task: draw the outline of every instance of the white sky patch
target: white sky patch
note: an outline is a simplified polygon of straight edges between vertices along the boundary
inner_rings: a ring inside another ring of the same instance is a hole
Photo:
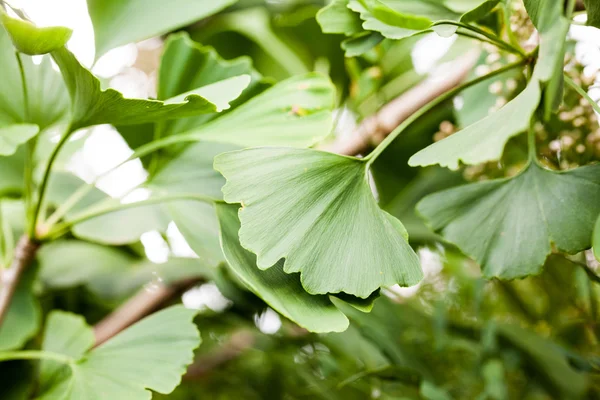
[[[142,234],[140,239],[144,247],[147,258],[151,261],[158,264],[167,262],[169,258],[170,250],[168,245],[161,235],[158,231],[150,231]]]
[[[255,315],[254,320],[255,324],[259,329],[262,332],[266,334],[275,334],[281,328],[282,324],[280,317],[275,311],[270,308],[266,308],[264,312],[260,314]]]
[[[193,288],[185,292],[182,297],[182,301],[185,307],[190,309],[203,310],[209,309],[216,312],[221,312],[223,311],[233,304],[230,300],[223,296],[216,285],[213,283],[206,283]]]

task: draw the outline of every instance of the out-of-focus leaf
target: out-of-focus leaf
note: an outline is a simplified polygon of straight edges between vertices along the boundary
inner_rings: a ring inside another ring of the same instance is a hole
[[[93,24],[97,58],[113,48],[152,37],[161,35],[180,28],[218,12],[236,2],[238,0],[176,0],[169,2],[169,12],[162,12],[164,4],[159,0],[87,0],[88,9]]]
[[[335,105],[335,88],[327,77],[316,72],[293,77],[281,82],[221,117],[184,133],[200,140],[207,140],[244,146],[285,145],[299,147],[310,146],[329,134],[332,126],[332,110]]]
[[[28,95],[27,113],[25,111],[25,105],[21,76],[17,59],[8,34],[4,29],[0,26],[0,71],[2,71],[2,79],[0,79],[0,127],[15,124],[29,123],[36,124],[42,129],[54,123],[66,114],[68,106],[68,94],[59,73],[53,69],[48,56],[43,56],[41,64],[35,65],[29,56],[21,56],[27,83]],[[26,113],[29,119],[25,121]]]
[[[25,152],[24,150],[18,151],[14,154],[7,157],[0,157],[0,198],[10,196],[20,196],[23,190],[24,178]]]
[[[18,285],[3,323],[0,329],[0,351],[18,349],[25,345],[27,341],[35,335],[40,327],[41,311],[37,300],[32,289],[38,267],[30,267],[22,277]]]
[[[344,40],[341,44],[342,49],[345,50],[345,57],[355,57],[363,54],[367,52],[373,48],[378,44],[384,39],[382,35],[376,32],[364,32]]]
[[[0,365],[0,387],[2,387],[2,396],[3,400],[28,400],[32,398],[36,373],[35,367],[32,362],[23,360],[25,361],[19,361],[5,362]]]
[[[548,381],[560,394],[561,398],[582,398],[588,385],[585,375],[576,371],[570,364],[565,354],[552,342],[540,336],[529,330],[524,329],[516,325],[499,324],[497,328],[498,335],[523,352],[528,355],[535,368],[536,372]]]
[[[55,368],[46,369],[46,373],[40,376],[41,387],[45,389],[39,398],[45,400],[91,400],[98,399],[98,394],[115,399],[146,400],[152,396],[150,390],[165,394],[170,393],[180,382],[181,376],[193,359],[193,351],[200,342],[199,334],[192,320],[197,311],[186,309],[182,306],[174,306],[153,314],[120,333],[98,347],[90,350],[93,343],[91,329],[83,324],[81,320],[63,313],[55,314],[50,317],[56,320],[49,325],[53,330],[46,330],[46,336],[52,340],[46,340],[44,350],[62,354],[74,360],[63,368],[58,379],[53,377]],[[77,342],[65,341],[62,335],[66,330],[76,334]]]
[[[447,391],[435,385],[429,381],[426,380],[421,383],[420,388],[420,393],[422,397],[426,400],[452,400],[452,398]]]
[[[128,125],[159,121],[210,113],[218,111],[217,103],[237,98],[241,92],[248,84],[250,78],[246,76],[235,77],[215,84],[225,92],[225,96],[214,86],[199,88],[165,101],[136,99],[127,99],[119,92],[113,89],[101,90],[100,81],[79,63],[73,54],[69,52],[66,47],[52,52],[52,56],[60,68],[71,98],[71,128],[76,129],[88,126],[107,123],[118,125]]]
[[[4,10],[0,8],[0,21],[10,37],[15,48],[20,52],[29,55],[39,55],[51,52],[64,46],[71,37],[72,30],[65,27],[56,26],[54,27],[44,27],[40,28],[36,26],[31,22],[10,17]]]
[[[298,274],[286,274],[283,270],[283,261],[265,271],[256,268],[256,256],[245,249],[239,244],[238,233],[240,226],[236,206],[217,204],[216,209],[219,221],[221,233],[221,242],[229,267],[252,292],[261,298],[274,309],[291,320],[310,331],[317,332],[337,332],[344,331],[348,326],[348,319],[331,302],[325,295],[311,295],[303,289]]]
[[[15,153],[19,145],[25,143],[39,132],[39,126],[32,124],[12,124],[4,127],[0,127],[0,156],[4,156],[11,155]]]
[[[600,260],[600,216],[596,221],[594,228],[593,235],[592,245],[594,254],[597,260]]]
[[[596,28],[600,28],[600,3],[594,0],[584,0],[585,5],[587,13],[587,24]]]
[[[240,239],[242,246],[258,255],[258,268],[267,269],[274,265],[282,258],[286,258],[283,268],[286,273],[300,272],[302,285],[311,294],[321,294],[342,292],[365,298],[382,286],[397,284],[408,286],[416,284],[422,277],[418,259],[408,244],[406,232],[400,221],[379,209],[372,195],[367,178],[366,164],[362,160],[314,150],[286,148],[256,148],[226,153],[215,157],[215,168],[225,176],[227,183],[223,188],[224,198],[228,203],[241,203],[240,218],[241,222]]]
[[[589,248],[594,224],[600,212],[600,204],[593,199],[600,195],[600,167],[596,165],[583,167],[563,172],[554,172],[544,168],[534,161],[516,177],[471,184],[446,190],[426,197],[417,206],[417,211],[424,216],[434,229],[480,263],[484,276],[511,279],[539,273],[554,244],[560,250],[572,254]]]
[[[40,266],[40,278],[44,284],[52,288],[64,288],[90,282],[100,276],[113,273],[117,274],[128,269],[135,258],[117,249],[96,244],[75,240],[63,240],[49,243],[41,248],[37,255]]]
[[[316,18],[324,33],[341,34],[348,36],[358,33],[362,31],[361,22],[359,15],[349,9],[348,6],[349,0],[333,0],[332,2],[318,12]]]

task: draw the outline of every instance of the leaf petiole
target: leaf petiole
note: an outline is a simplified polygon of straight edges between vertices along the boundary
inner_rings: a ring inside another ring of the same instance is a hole
[[[57,353],[35,350],[27,350],[21,351],[0,352],[0,362],[6,361],[19,360],[50,360],[59,362],[65,364],[71,364],[75,362],[73,358]]]
[[[474,79],[454,88],[433,100],[424,106],[405,120],[393,131],[367,156],[364,159],[369,167],[381,154],[403,131],[428,112],[440,104],[452,98],[462,91],[468,88],[505,72],[524,65],[529,61],[526,58],[510,64],[505,66],[480,77]]]
[[[565,82],[569,85],[579,94],[588,101],[597,113],[600,113],[600,105],[593,99],[590,96],[583,88],[572,80],[568,75],[564,74],[564,78]]]

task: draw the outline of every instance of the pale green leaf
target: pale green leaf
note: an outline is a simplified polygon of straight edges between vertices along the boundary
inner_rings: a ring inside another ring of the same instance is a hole
[[[20,196],[23,190],[24,178],[25,151],[22,149],[10,156],[6,157],[0,157],[0,198],[11,196]]]
[[[538,81],[532,81],[518,96],[498,111],[458,132],[440,141],[435,143],[420,151],[410,158],[409,165],[414,166],[423,166],[436,164],[453,169],[458,169],[460,162],[467,164],[476,164],[500,158],[506,143],[510,138],[527,130],[530,125],[531,118],[538,106],[541,95],[540,85]]]
[[[133,257],[117,249],[77,240],[62,240],[48,243],[39,250],[37,257],[40,268],[39,276],[44,285],[53,288],[65,288],[90,282],[102,275],[116,273],[128,269],[134,261]]]
[[[587,24],[596,28],[600,28],[600,3],[596,0],[584,0],[585,5],[587,13]]]
[[[171,0],[168,5],[168,13],[164,8],[165,4],[159,0],[87,0],[88,9],[93,24],[96,48],[96,59],[111,49],[128,43],[135,42],[152,37],[161,35],[180,28],[218,12],[236,2],[238,0]]]
[[[318,12],[316,18],[324,33],[341,34],[348,36],[361,32],[362,30],[360,17],[355,12],[351,11],[348,7],[349,0],[333,0],[332,2]]]
[[[189,130],[183,134],[202,140],[214,141],[242,146],[283,145],[298,147],[310,146],[329,134],[332,127],[332,110],[335,105],[335,89],[329,78],[317,73],[310,73],[293,77],[281,82],[223,116],[204,125]]]
[[[64,46],[70,38],[72,33],[71,29],[57,26],[53,27],[37,27],[31,22],[11,17],[0,7],[0,21],[8,33],[16,49],[20,52],[29,55],[39,55],[48,53],[58,49]]]
[[[14,154],[16,151],[18,146],[25,143],[39,132],[39,126],[32,124],[12,124],[0,128],[0,156],[5,156]]]
[[[536,163],[532,163],[516,177],[471,184],[450,189],[427,196],[417,205],[417,209],[435,230],[439,232],[449,241],[455,244],[465,253],[479,262],[485,276],[511,279],[539,273],[553,246],[562,251],[572,254],[589,248],[594,224],[600,212],[600,203],[596,200],[600,194],[600,166],[594,165],[561,172],[546,170]]]
[[[37,266],[30,266],[21,279],[18,285],[5,318],[0,329],[0,351],[18,349],[24,346],[37,332],[40,327],[41,312],[39,304],[37,299],[33,292],[33,286],[37,270]]]
[[[256,256],[241,246],[239,242],[238,235],[240,224],[237,214],[237,207],[223,204],[216,204],[216,210],[219,220],[221,235],[221,245],[231,271],[255,294],[261,298],[272,308],[296,323],[312,332],[342,332],[348,327],[348,319],[331,302],[326,295],[311,295],[303,289],[298,274],[286,274],[283,270],[283,261],[263,272],[256,267]]]
[[[116,125],[128,125],[145,123],[216,112],[217,108],[210,100],[195,94],[188,95],[183,100],[179,99],[165,102],[157,100],[128,99],[114,89],[101,90],[100,81],[80,64],[74,56],[67,49],[63,48],[52,52],[52,56],[60,68],[71,98],[71,128],[76,129],[93,125],[108,123]],[[247,79],[238,83],[242,84],[247,83]]]
[[[200,342],[199,334],[192,320],[196,311],[187,309],[182,306],[175,306],[153,314],[130,327],[98,347],[90,350],[89,328],[85,329],[78,319],[63,317],[52,326],[61,332],[46,331],[46,335],[60,338],[62,332],[77,332],[85,334],[85,340],[81,339],[77,346],[69,344],[53,351],[72,357],[75,361],[68,365],[69,370],[62,374],[59,379],[52,379],[48,376],[41,376],[41,385],[47,389],[40,396],[40,400],[99,400],[105,398],[135,400],[149,400],[152,396],[150,390],[165,394],[170,393],[180,382],[181,376],[193,359],[193,351]],[[81,358],[76,355],[84,350],[89,350]],[[88,348],[84,349],[84,343]]]
[[[29,123],[38,125],[41,130],[56,122],[65,115],[68,109],[69,100],[67,92],[59,72],[54,70],[48,56],[44,56],[40,65],[34,64],[29,56],[21,55],[27,84],[28,96],[27,113],[25,111],[26,105],[24,99],[21,75],[14,49],[8,35],[4,29],[0,27],[0,71],[2,71],[2,79],[0,79],[0,127],[14,124]],[[26,113],[29,119],[25,121]]]
[[[242,246],[258,255],[258,268],[265,269],[273,266],[282,258],[287,258],[283,268],[286,273],[300,272],[302,285],[311,295],[342,292],[365,298],[382,286],[397,284],[408,286],[416,284],[422,277],[418,259],[404,237],[405,231],[399,221],[380,209],[372,195],[367,178],[366,164],[362,160],[314,150],[286,148],[257,148],[221,154],[215,158],[215,168],[225,176],[227,183],[223,189],[225,202],[243,204],[239,214],[242,226],[239,233]]]

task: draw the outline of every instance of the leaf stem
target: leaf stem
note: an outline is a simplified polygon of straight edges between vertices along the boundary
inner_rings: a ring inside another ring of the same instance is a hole
[[[367,162],[367,166],[370,166],[393,141],[406,129],[413,123],[435,107],[452,98],[462,91],[468,88],[505,72],[521,66],[527,63],[528,59],[523,59],[513,63],[509,64],[505,66],[480,77],[474,79],[452,89],[428,103],[405,120],[380,143],[369,155],[363,159]]]
[[[50,156],[47,164],[44,173],[40,186],[37,202],[29,228],[29,236],[33,238],[36,236],[36,228],[37,222],[40,216],[45,199],[45,194],[46,194],[52,167],[62,147],[68,140],[73,132],[71,122],[69,122],[61,138],[53,150]]]
[[[537,157],[536,144],[536,138],[534,126],[535,126],[535,117],[532,117],[530,124],[530,128],[529,129],[527,139],[528,137],[528,158],[529,162],[533,162],[536,161]]]
[[[65,364],[72,364],[75,360],[70,357],[66,356],[62,354],[52,352],[37,350],[27,350],[21,351],[0,352],[0,362],[4,361],[21,360],[50,360],[59,362]]]
[[[55,239],[66,233],[71,227],[75,225],[103,215],[132,208],[175,201],[189,200],[205,202],[210,204],[223,201],[212,197],[196,194],[178,194],[174,195],[168,195],[152,197],[142,201],[130,203],[115,203],[114,199],[109,200],[109,205],[105,205],[101,204],[96,207],[92,207],[82,212],[70,219],[60,224],[58,224],[40,239],[42,240]]]
[[[572,80],[568,75],[564,74],[564,79],[566,83],[570,86],[579,94],[589,102],[597,113],[600,113],[600,105],[590,97],[588,93],[579,85]]]
[[[472,25],[463,23],[458,21],[448,20],[441,20],[432,24],[432,26],[448,25],[452,25],[461,28],[477,33],[485,37],[494,42],[499,46],[510,52],[518,54],[525,58],[526,55],[522,49],[517,48],[511,44],[506,42],[500,38],[482,29]]]

